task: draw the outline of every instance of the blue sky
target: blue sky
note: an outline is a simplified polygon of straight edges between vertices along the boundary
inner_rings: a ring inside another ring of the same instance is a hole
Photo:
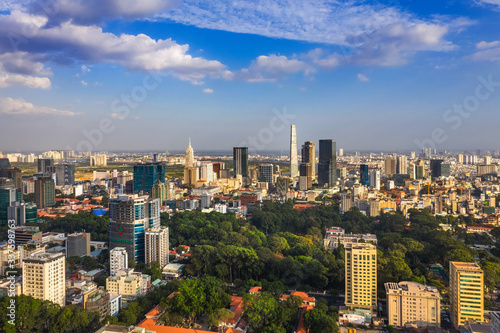
[[[0,5],[0,151],[67,149],[100,151],[113,150],[182,150],[191,136],[195,150],[226,150],[257,138],[256,150],[288,150],[289,124],[297,125],[298,142],[332,137],[345,150],[419,150],[422,143],[449,150],[499,149],[497,124],[500,120],[500,59],[500,0],[425,1],[243,0],[202,1],[192,0],[90,0],[14,1],[4,0]],[[453,106],[471,103],[472,112],[458,113]],[[274,127],[277,112],[292,115]],[[476,98],[477,88],[483,93],[481,99]],[[487,89],[482,82],[494,82]]]

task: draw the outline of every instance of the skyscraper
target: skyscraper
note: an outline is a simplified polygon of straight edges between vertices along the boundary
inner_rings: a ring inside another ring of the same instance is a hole
[[[65,306],[65,256],[60,253],[52,254],[45,253],[33,255],[24,259],[22,267],[23,277],[23,294],[41,300],[48,300],[61,306]]]
[[[370,181],[369,185],[370,187],[375,189],[380,190],[380,178],[381,178],[379,170],[374,170],[370,172]]]
[[[140,164],[134,165],[134,174],[133,179],[134,193],[139,193],[143,190],[143,193],[151,193],[152,188],[155,183],[158,180],[163,183],[165,182],[165,165],[162,163],[146,163],[144,164]]]
[[[290,170],[291,178],[294,179],[298,177],[299,176],[298,163],[297,148],[296,127],[295,125],[291,125],[290,147]]]
[[[160,228],[160,199],[150,199],[146,196],[136,196],[121,195],[115,199],[111,199],[109,203],[110,248],[121,247],[126,248],[129,258],[139,262],[145,262],[145,243],[144,245],[145,230],[149,228]]]
[[[73,185],[75,182],[74,173],[75,175],[75,165],[66,163],[64,164],[59,164],[48,166],[47,167],[47,172],[53,173],[56,174],[56,186]]]
[[[395,174],[397,173],[397,157],[393,156],[387,156],[385,160],[385,174],[390,178]]]
[[[311,174],[306,176],[310,176],[313,180],[315,178],[316,174],[315,166],[316,164],[315,146],[314,142],[310,141],[306,141],[302,147],[302,163],[309,163],[311,166]]]
[[[169,229],[166,227],[162,227],[160,228],[152,228],[147,230],[145,234],[145,263],[149,265],[153,262],[159,262],[161,269],[169,263]]]
[[[478,322],[483,322],[484,297],[483,292],[484,285],[483,272],[479,265],[475,263],[457,262],[450,262],[450,293],[450,309],[451,321],[456,330],[468,319],[473,319]]]
[[[318,183],[320,186],[335,187],[337,182],[336,165],[336,141],[328,139],[330,140],[319,140],[319,153],[318,176]]]
[[[368,310],[373,314],[376,310],[377,306],[377,250],[373,244],[369,243],[347,243],[345,246],[345,281],[346,285],[345,290],[345,305],[351,310],[361,309]]]
[[[43,173],[47,172],[47,167],[50,166],[54,165],[54,163],[53,159],[49,158],[41,158],[43,159],[38,159],[37,163],[38,165],[38,171],[39,173]]]
[[[238,175],[242,175],[243,179],[248,177],[248,147],[234,147],[233,150],[233,154],[234,172],[235,176]]]
[[[42,209],[46,207],[53,206],[55,205],[55,185],[54,180],[50,177],[38,177],[35,183],[35,201],[38,209]]]
[[[407,156],[403,155],[399,155],[397,161],[397,174],[406,174],[408,173],[408,169]]]
[[[369,170],[369,166],[365,164],[361,164],[363,165],[360,165],[360,184],[364,186],[368,186],[370,185]]]
[[[193,167],[194,165],[194,151],[191,145],[191,140],[189,137],[189,142],[188,146],[186,150],[185,157],[185,168]]]
[[[273,164],[261,164],[259,167],[260,177],[260,181],[265,182],[266,182],[271,185],[273,182]]]

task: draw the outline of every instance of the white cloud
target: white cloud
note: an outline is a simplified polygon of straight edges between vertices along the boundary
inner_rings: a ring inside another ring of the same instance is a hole
[[[49,15],[51,23],[55,25],[70,20],[77,24],[94,24],[99,23],[106,19],[115,18],[122,18],[130,20],[146,18],[151,16],[160,11],[177,6],[181,0],[143,0],[139,1],[135,0],[57,0],[57,10],[50,9]],[[32,1],[29,7],[30,11],[37,14],[46,14],[43,6],[41,6],[39,1]]]
[[[38,77],[25,75],[15,74],[11,74],[3,72],[4,73],[0,72],[0,88],[5,88],[13,86],[23,86],[31,88],[47,89],[51,87],[51,83],[49,78],[43,77]]]
[[[88,66],[84,65],[82,65],[81,68],[82,73],[86,73],[91,71],[91,70]]]
[[[40,61],[40,56],[34,55],[24,52],[15,52],[9,53],[0,54],[0,88],[6,88],[12,86],[25,86],[31,88],[49,89],[51,85],[50,79],[42,76],[51,76],[52,74],[49,69],[45,68],[43,63]]]
[[[84,87],[88,86],[88,83],[86,81],[82,80],[80,82],[82,86],[86,86]]]
[[[500,0],[476,0],[477,2],[477,3],[485,5],[491,5],[500,7]]]
[[[26,102],[22,99],[15,99],[8,97],[6,98],[0,97],[0,113],[4,114],[15,115],[35,115],[54,116],[58,116],[69,117],[77,115],[77,113],[70,111],[57,109],[48,107],[38,106],[28,102]]]
[[[489,61],[500,62],[500,47],[494,47],[492,48],[491,48],[479,51],[473,54],[469,57],[468,58],[473,60],[480,61]]]
[[[205,93],[210,94],[214,92],[213,89],[211,89],[207,88],[202,91]]]
[[[316,70],[313,67],[305,62],[297,59],[289,59],[285,56],[272,54],[270,55],[261,55],[254,60],[248,68],[243,69],[239,72],[235,74],[235,78],[245,80],[249,82],[273,82],[278,79],[282,79],[287,74],[291,74],[299,72],[304,72],[306,75]]]
[[[490,42],[482,41],[476,44],[476,46],[477,49],[486,49],[495,47],[500,46],[500,41],[496,41]]]
[[[357,76],[358,80],[362,82],[368,82],[369,80],[369,78],[364,75],[360,73]]]
[[[28,24],[32,35],[28,43],[19,43],[18,47],[29,53],[57,55],[53,60],[65,62],[78,60],[97,63],[102,62],[117,63],[132,71],[166,71],[183,80],[198,81],[208,75],[219,77],[225,75],[226,67],[218,61],[209,60],[199,57],[194,57],[188,54],[189,46],[177,44],[173,39],[155,40],[143,34],[135,35],[123,34],[119,36],[105,32],[100,27],[75,25],[71,22],[65,22],[58,26],[44,26],[47,18],[18,12],[14,12],[9,15],[0,15],[0,51],[12,47],[11,42],[7,36],[14,34],[20,35]]]

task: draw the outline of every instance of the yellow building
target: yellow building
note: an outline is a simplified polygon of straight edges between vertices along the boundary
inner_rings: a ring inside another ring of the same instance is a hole
[[[346,283],[345,292],[345,304],[350,310],[363,309],[371,311],[372,315],[377,306],[377,251],[375,245],[368,243],[347,243],[345,246],[345,279]]]
[[[388,324],[397,327],[402,327],[407,324],[414,324],[420,327],[440,327],[440,303],[441,297],[439,292],[436,287],[427,286],[414,282],[405,282],[396,283],[385,283],[385,287],[387,298],[388,320]]]
[[[163,183],[158,180],[157,180],[153,186],[151,192],[151,196],[154,200],[155,199],[159,198],[161,204],[162,206],[164,202],[169,199],[168,192],[168,188],[167,184]]]
[[[22,271],[23,269],[23,287],[22,285],[23,294],[29,296],[42,300],[48,300],[61,306],[65,306],[65,256],[60,253],[54,254],[44,253],[34,255],[23,260]]]
[[[483,322],[484,296],[484,289],[483,272],[479,265],[475,263],[455,262],[450,262],[450,312],[452,322],[455,328],[462,326],[467,319],[472,319],[478,322]]]

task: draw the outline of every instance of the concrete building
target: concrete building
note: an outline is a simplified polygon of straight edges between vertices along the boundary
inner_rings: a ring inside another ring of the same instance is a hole
[[[368,310],[372,315],[376,313],[377,303],[377,251],[375,245],[368,243],[347,243],[345,249],[345,305],[350,310]]]
[[[145,238],[145,262],[149,265],[153,262],[159,262],[161,269],[169,263],[169,229],[166,227],[160,227],[162,228],[149,229],[146,231]]]
[[[296,127],[295,125],[291,125],[290,142],[290,175],[292,179],[298,178],[299,174],[298,166],[297,145]]]
[[[66,164],[59,164],[47,166],[47,172],[54,174],[56,174],[56,186],[73,185],[75,182],[75,164],[64,163]]]
[[[149,228],[160,228],[160,208],[161,204],[159,199],[151,199],[147,196],[127,195],[119,195],[118,197],[109,201],[110,237],[110,248],[123,247],[127,249],[129,259],[133,259],[139,262],[144,262],[145,258],[145,249],[144,240],[145,230]]]
[[[23,263],[22,267],[23,273],[23,294],[42,300],[48,300],[61,306],[65,306],[65,257],[62,253],[53,254],[45,253],[43,254],[37,254],[27,258],[23,259]]]
[[[349,244],[358,243],[362,241],[377,244],[377,238],[375,234],[345,234],[344,228],[336,227],[326,228],[325,238],[323,244],[327,248],[332,249],[336,249],[340,245],[345,247]]]
[[[456,329],[464,325],[466,320],[472,319],[478,322],[483,322],[484,296],[484,285],[483,272],[479,265],[475,263],[455,262],[450,262],[450,313],[452,323]]]
[[[55,206],[55,184],[54,180],[50,177],[38,177],[35,183],[35,199],[36,205],[38,209],[42,209],[46,207]]]
[[[126,248],[122,247],[116,247],[111,250],[110,251],[110,275],[113,276],[119,271],[128,268],[128,254]]]
[[[97,154],[90,157],[90,166],[107,166],[107,156],[104,154]]]
[[[233,147],[233,154],[234,172],[235,178],[237,175],[241,175],[244,179],[248,177],[249,176],[248,167],[248,147]]]
[[[336,146],[336,142],[333,140],[319,140],[319,153],[318,176],[318,185],[323,187],[327,187],[331,188],[336,186],[337,182],[337,167]]]
[[[270,185],[274,184],[273,183],[273,164],[261,164],[259,167],[260,177],[260,181],[268,183]]]
[[[405,282],[396,283],[385,283],[385,287],[387,298],[388,324],[397,327],[403,327],[407,324],[412,324],[416,325],[420,328],[429,327],[440,327],[440,303],[441,297],[439,292],[436,287],[427,286],[414,282]]]
[[[492,311],[490,312],[491,318],[491,328],[490,332],[493,333],[500,333],[500,311]]]
[[[374,171],[370,171],[370,174],[369,179],[370,177],[369,185],[372,189],[373,188],[377,190],[380,190],[381,179],[381,175],[379,170],[372,170]]]
[[[66,242],[66,257],[77,256],[90,256],[90,233],[75,233],[71,234],[68,234]]]
[[[135,272],[133,269],[119,270],[115,276],[111,276],[106,279],[106,289],[112,297],[113,296],[122,295],[122,299],[132,300],[146,292],[144,282],[148,280],[149,275],[145,275],[139,272]]]

